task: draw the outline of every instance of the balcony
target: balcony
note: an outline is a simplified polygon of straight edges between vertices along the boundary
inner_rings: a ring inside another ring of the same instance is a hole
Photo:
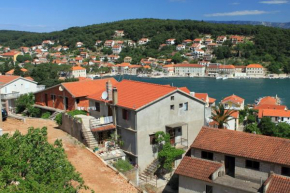
[[[98,118],[90,119],[90,129],[92,129],[107,125],[112,124],[113,122],[113,118],[112,116],[108,116],[106,117],[102,117]]]
[[[14,93],[2,94],[1,93],[1,98],[2,100],[15,99],[19,97],[20,95],[20,93],[18,92],[12,92]]]
[[[180,140],[175,142],[173,145],[176,149],[180,149],[187,150],[188,148],[188,140],[184,138],[180,138]]]

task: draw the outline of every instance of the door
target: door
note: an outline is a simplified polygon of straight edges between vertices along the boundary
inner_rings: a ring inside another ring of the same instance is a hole
[[[232,177],[235,177],[235,157],[227,156],[225,156],[225,169],[226,175],[228,175]]]
[[[68,110],[68,97],[65,97],[65,110]]]
[[[170,143],[171,145],[175,145],[175,129],[170,128],[169,130],[168,128],[168,133],[170,136]]]
[[[45,105],[48,106],[48,96],[49,95],[45,94]]]
[[[110,106],[108,104],[108,116],[112,116],[112,110]]]

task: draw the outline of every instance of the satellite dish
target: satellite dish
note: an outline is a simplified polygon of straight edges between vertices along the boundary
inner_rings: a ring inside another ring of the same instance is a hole
[[[59,86],[59,91],[63,91],[63,87],[61,86]]]
[[[108,94],[105,90],[102,94],[101,98],[104,100],[106,100],[108,98]]]

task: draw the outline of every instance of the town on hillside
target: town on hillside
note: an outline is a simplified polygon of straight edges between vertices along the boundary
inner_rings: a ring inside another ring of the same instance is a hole
[[[259,98],[254,105],[248,106],[243,96],[232,95],[224,97],[220,102],[205,93],[198,93],[183,87],[155,84],[123,79],[119,83],[115,78],[91,79],[69,82],[64,82],[48,87],[38,84],[33,78],[25,76],[16,76],[12,71],[7,74],[0,76],[1,88],[1,103],[5,110],[2,111],[3,120],[9,119],[25,121],[27,119],[48,119],[55,120],[59,128],[86,146],[90,152],[108,166],[110,170],[116,172],[137,191],[149,190],[158,192],[165,190],[176,192],[215,192],[227,190],[229,192],[262,192],[273,193],[282,192],[290,187],[279,184],[290,184],[290,165],[288,151],[290,147],[290,112],[287,106],[282,105],[278,96],[267,96]],[[73,78],[86,76],[79,64],[72,67],[79,74]],[[176,69],[183,66],[197,66],[197,64],[176,64]]]
[[[228,35],[218,36],[213,36],[210,34],[202,34],[199,38],[182,40],[181,42],[173,38],[165,40],[159,47],[157,58],[155,51],[153,55],[146,47],[152,37],[144,37],[136,42],[127,38],[125,30],[115,30],[112,39],[104,40],[97,40],[94,46],[86,45],[82,42],[76,42],[74,46],[70,47],[60,44],[58,40],[44,40],[37,45],[29,47],[21,47],[14,49],[0,45],[0,61],[2,74],[9,74],[31,76],[37,76],[33,71],[38,65],[41,71],[44,67],[40,64],[45,64],[49,65],[54,64],[62,67],[50,67],[57,69],[60,80],[69,79],[80,79],[93,78],[108,75],[112,76],[121,74],[136,75],[140,77],[214,77],[218,79],[239,78],[289,78],[288,74],[278,70],[273,70],[272,66],[268,69],[269,63],[266,58],[262,64],[251,63],[251,60],[247,60],[250,48],[254,45],[253,36]],[[144,58],[137,54],[142,51],[147,52]],[[12,71],[16,69],[16,72]]]

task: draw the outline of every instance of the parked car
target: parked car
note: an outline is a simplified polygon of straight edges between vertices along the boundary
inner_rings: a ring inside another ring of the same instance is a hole
[[[5,111],[7,110],[3,108],[2,111],[2,121],[5,121],[7,119],[8,115],[7,111]]]

